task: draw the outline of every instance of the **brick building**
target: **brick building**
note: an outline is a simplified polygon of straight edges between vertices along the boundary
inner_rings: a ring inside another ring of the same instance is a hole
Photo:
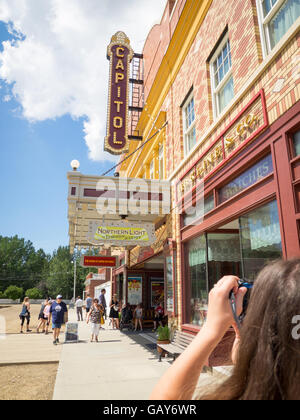
[[[288,258],[299,255],[300,193],[300,0],[180,0],[174,1],[168,0],[160,24],[154,26],[147,37],[143,51],[144,91],[139,103],[143,108],[137,127],[144,140],[156,134],[134,157],[121,164],[119,169],[121,176],[170,180],[172,184],[172,211],[156,228],[157,242],[147,249],[134,248],[128,252],[126,263],[113,274],[115,291],[125,290],[129,277],[140,277],[143,281],[143,301],[146,307],[152,307],[153,284],[161,283],[164,291],[165,308],[169,316],[170,323],[188,332],[196,333],[203,324],[206,315],[208,292],[221,276],[229,273],[253,279],[266,262],[279,257]],[[131,141],[129,154],[141,145]],[[167,122],[166,128],[159,129]]]
[[[95,288],[107,282],[107,279],[111,280],[110,279],[110,272],[107,276],[107,270],[103,269],[99,269],[97,274],[93,273],[89,273],[86,277],[85,284],[85,293],[84,291],[85,298],[88,294],[89,295],[93,298],[97,298],[100,296],[95,296]]]

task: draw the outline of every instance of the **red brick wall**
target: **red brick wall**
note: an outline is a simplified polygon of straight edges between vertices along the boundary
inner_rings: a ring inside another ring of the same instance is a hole
[[[263,61],[257,13],[255,0],[226,0],[226,8],[223,1],[214,0],[196,36],[188,54],[163,104],[163,109],[167,111],[168,126],[166,130],[166,164],[167,178],[175,170],[182,161],[184,152],[183,147],[183,137],[181,105],[192,86],[194,90],[196,121],[196,135],[198,141],[209,129],[213,122],[212,99],[210,84],[210,72],[208,64],[208,59],[227,25],[231,48],[233,77],[235,94],[241,90]],[[197,157],[242,108],[262,87],[265,89],[270,121],[272,123],[299,99],[299,79],[294,83],[289,83],[288,79],[292,77],[293,70],[292,65],[294,57],[299,49],[299,34],[289,44],[276,61],[255,83],[231,113],[226,116],[212,134],[210,139],[205,139],[202,146],[195,154],[193,158]],[[145,92],[147,97],[170,39],[170,35],[176,26],[180,12],[187,1],[177,1],[176,8],[170,21],[167,7],[164,13],[161,24],[154,27],[149,34],[144,48],[145,62]],[[283,89],[280,93],[274,94],[272,90],[276,82],[281,76],[287,79]]]

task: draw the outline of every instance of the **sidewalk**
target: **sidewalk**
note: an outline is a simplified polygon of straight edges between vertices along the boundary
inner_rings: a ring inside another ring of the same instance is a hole
[[[100,343],[90,343],[90,326],[84,322],[79,322],[79,343],[63,344],[54,392],[53,400],[148,400],[152,389],[171,364],[173,359],[166,359],[159,363],[157,354],[155,350],[156,346],[153,334],[145,332],[141,334],[133,333],[128,334],[113,329],[106,322],[105,330],[101,330],[99,335]],[[222,375],[212,375],[208,373],[202,373],[197,388],[198,395],[206,392],[208,386],[221,383],[226,378]],[[76,322],[75,311],[71,310],[68,317],[71,322]]]
[[[170,365],[167,361],[159,363],[155,354],[136,342],[140,338],[136,334],[133,341],[130,336],[117,330],[112,330],[106,323],[105,330],[100,330],[99,343],[90,343],[90,326],[83,322],[79,322],[79,335],[80,343],[64,344],[62,349],[53,398],[55,400],[81,399],[86,400],[135,400],[148,399],[153,388],[159,379]],[[70,322],[76,322],[75,313],[72,309],[69,314]]]
[[[58,362],[60,359],[61,350],[62,350],[61,346],[54,347],[52,344],[52,334],[47,335],[43,334],[29,333],[30,334],[25,333],[23,334],[7,334],[4,339],[0,339],[0,365],[23,364],[41,363]]]

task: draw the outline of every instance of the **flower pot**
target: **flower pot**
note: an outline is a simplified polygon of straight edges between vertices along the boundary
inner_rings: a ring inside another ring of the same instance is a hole
[[[166,353],[160,346],[161,343],[161,345],[166,344],[170,344],[170,340],[165,340],[161,341],[157,340],[157,349],[158,353],[163,353],[162,357],[163,355],[163,358]]]

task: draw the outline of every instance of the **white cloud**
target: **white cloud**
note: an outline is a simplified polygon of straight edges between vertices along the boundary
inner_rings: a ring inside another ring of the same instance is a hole
[[[92,160],[113,160],[112,156],[103,152],[103,140],[105,135],[107,102],[108,64],[106,57],[106,49],[112,35],[119,30],[126,32],[135,51],[141,52],[147,35],[153,24],[160,21],[167,0],[83,0],[1,0],[0,9],[0,20],[6,22],[15,36],[13,41],[3,42],[3,51],[0,55],[0,76],[6,83],[11,85],[11,93],[22,106],[23,116],[31,122],[57,118],[69,114],[74,118],[85,117],[83,128],[84,137]]]

